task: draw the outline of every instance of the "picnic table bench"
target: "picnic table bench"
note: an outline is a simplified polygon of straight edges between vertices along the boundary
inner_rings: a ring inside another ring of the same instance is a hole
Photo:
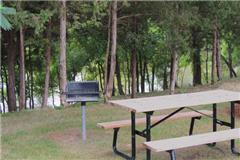
[[[146,138],[144,145],[146,148],[146,159],[149,160],[151,159],[151,151],[158,152],[166,151],[169,152],[171,160],[176,160],[175,150],[177,149],[194,146],[205,144],[210,144],[213,146],[218,142],[229,140],[231,141],[231,150],[233,154],[239,155],[239,153],[235,147],[235,139],[240,139],[240,128],[235,129],[235,117],[234,113],[235,103],[238,103],[240,100],[240,93],[231,91],[216,89],[218,90],[205,91],[193,93],[189,93],[172,95],[151,97],[121,100],[109,101],[114,106],[126,108],[131,112],[131,120],[118,121],[110,122],[99,123],[98,126],[107,129],[113,128],[114,130],[113,149],[116,154],[126,159],[130,159],[132,160],[136,159],[136,135]],[[169,139],[164,139],[155,141],[151,141],[151,129],[168,119],[173,119],[177,117],[188,117],[186,113],[192,116],[192,120],[197,117],[206,116],[212,118],[212,122],[213,132],[206,133],[194,135],[192,135],[192,131],[194,123],[194,120],[191,124],[189,136],[175,138]],[[131,126],[131,148],[132,148],[130,156],[116,149],[117,132],[121,127],[125,127],[127,126]],[[217,118],[217,103],[223,103],[226,102],[231,102],[230,122],[226,122],[221,120]],[[171,109],[175,109],[173,108],[177,109],[171,113],[167,115],[159,116],[152,116],[155,111],[160,110]],[[199,110],[192,108],[201,105],[207,105],[213,103],[212,112]],[[136,119],[135,113],[146,113],[146,118],[142,119]],[[229,127],[230,129],[223,131],[217,131],[217,125],[221,125]],[[145,124],[146,126],[145,130],[140,131],[136,129],[136,124]],[[185,109],[189,109],[192,112],[179,112]],[[193,112],[200,114],[198,115],[193,115]]]

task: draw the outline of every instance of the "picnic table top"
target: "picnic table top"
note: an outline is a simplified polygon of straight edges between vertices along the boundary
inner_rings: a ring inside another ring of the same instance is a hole
[[[203,105],[218,103],[228,102],[235,101],[240,101],[240,92],[231,91],[227,90],[217,89],[216,90],[202,91],[201,92],[189,93],[170,95],[160,96],[148,97],[131,99],[117,100],[110,101],[109,103],[115,106],[118,106],[126,108],[130,110],[138,113],[141,112],[147,112],[159,110],[170,109],[174,108],[187,107]]]

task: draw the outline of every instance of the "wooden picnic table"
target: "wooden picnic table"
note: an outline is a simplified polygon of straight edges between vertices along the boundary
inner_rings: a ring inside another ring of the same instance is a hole
[[[150,97],[130,99],[118,100],[109,101],[113,106],[127,108],[131,113],[131,139],[132,151],[131,156],[129,156],[119,151],[118,150],[118,155],[119,155],[125,158],[134,160],[136,157],[136,135],[143,136],[146,140],[146,142],[151,141],[151,129],[162,122],[162,120],[151,125],[151,117],[154,111],[170,109],[178,109],[166,116],[164,120],[171,117],[180,111],[186,108],[190,109],[197,112],[194,108],[201,105],[206,105],[213,104],[213,113],[212,117],[213,121],[213,131],[216,132],[217,130],[217,124],[225,125],[233,129],[235,128],[234,103],[240,100],[240,92],[228,91],[229,90],[215,89],[217,90],[204,91],[193,93],[188,93],[171,95]],[[231,102],[231,121],[230,123],[222,121],[217,119],[217,103],[224,103],[226,102]],[[146,113],[146,129],[140,131],[136,130],[136,120],[135,113]],[[151,159],[151,150],[146,148],[146,159],[149,160]],[[235,150],[235,141],[231,139],[231,147],[232,151]]]

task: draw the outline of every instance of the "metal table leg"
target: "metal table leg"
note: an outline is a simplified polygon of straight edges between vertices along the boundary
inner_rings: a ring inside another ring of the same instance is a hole
[[[217,104],[213,104],[213,132],[216,132],[217,130]]]
[[[82,116],[82,138],[83,142],[86,142],[87,137],[86,134],[86,102],[81,102],[81,106]]]
[[[235,127],[235,103],[233,102],[231,102],[231,129],[234,129]],[[233,154],[240,156],[240,154],[235,147],[235,140],[233,140],[235,139],[231,140],[231,150]]]
[[[132,111],[131,114],[131,133],[132,147],[132,158],[131,156],[132,160],[135,160],[136,156],[136,135],[135,131],[136,129],[135,124],[136,126],[135,121],[136,121],[135,116],[135,112]]]
[[[147,112],[146,115],[146,139],[147,143],[149,141],[151,141],[151,116],[153,112]],[[151,160],[151,150],[147,149],[146,150],[146,158],[147,160]]]
[[[216,132],[217,130],[217,104],[216,103],[212,105],[214,106],[212,107],[213,111],[213,132]],[[212,144],[208,144],[208,146],[213,147],[217,144],[215,143],[210,143]]]
[[[171,160],[176,160],[176,155],[174,150],[170,150],[169,152],[168,150]]]

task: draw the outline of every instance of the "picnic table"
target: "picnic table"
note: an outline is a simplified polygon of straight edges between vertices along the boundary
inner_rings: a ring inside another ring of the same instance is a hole
[[[131,154],[130,156],[120,151],[115,148],[115,153],[120,156],[126,159],[136,159],[136,137],[137,135],[145,138],[147,140],[144,144],[146,147],[146,159],[149,160],[151,159],[151,151],[159,152],[164,151],[169,152],[171,159],[174,160],[176,159],[175,150],[176,149],[204,144],[210,144],[214,146],[216,142],[231,140],[231,149],[232,153],[239,155],[235,147],[235,139],[240,138],[240,129],[235,129],[235,118],[234,113],[235,103],[238,103],[240,100],[240,93],[226,90],[216,89],[217,90],[204,91],[193,93],[189,93],[170,95],[141,98],[118,100],[109,101],[113,106],[125,108],[129,110],[131,114]],[[184,109],[189,109],[192,111],[196,112],[205,115],[196,109],[196,107],[202,105],[208,105],[213,104],[212,111],[212,116],[206,115],[212,119],[213,132],[202,134],[196,135],[192,135],[178,138],[155,141],[151,141],[151,129],[158,125],[164,121],[174,116]],[[230,115],[231,119],[229,123],[221,120],[217,118],[217,103],[224,103],[229,101],[231,104],[230,106],[231,110]],[[177,109],[160,120],[152,124],[151,122],[152,118],[151,117],[155,111],[167,110],[165,109]],[[146,113],[146,127],[144,130],[140,131],[136,129],[136,113]],[[217,124],[229,127],[231,130],[221,131],[217,131]]]

